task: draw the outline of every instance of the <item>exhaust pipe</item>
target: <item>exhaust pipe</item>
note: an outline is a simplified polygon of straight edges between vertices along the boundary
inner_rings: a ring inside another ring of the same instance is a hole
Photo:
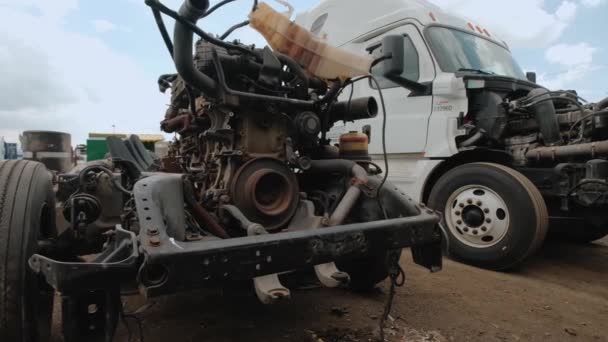
[[[581,144],[561,146],[550,146],[535,148],[528,151],[525,155],[528,160],[557,160],[575,157],[586,157],[595,158],[599,156],[603,156],[608,155],[608,140],[602,141]]]
[[[215,95],[218,90],[217,84],[214,80],[198,70],[194,64],[192,52],[193,44],[193,32],[183,24],[176,20],[174,32],[174,45],[173,58],[178,73],[187,84],[211,96]],[[179,15],[194,23],[204,15],[209,6],[209,0],[186,0],[179,9]]]
[[[351,121],[374,118],[378,113],[378,104],[374,97],[365,97],[351,100],[352,101],[344,101],[334,104],[332,111],[332,118],[334,122],[341,121]]]

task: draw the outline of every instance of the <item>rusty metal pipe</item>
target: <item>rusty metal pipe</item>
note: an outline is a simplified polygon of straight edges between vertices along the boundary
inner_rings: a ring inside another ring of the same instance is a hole
[[[178,132],[178,133],[182,132],[187,129],[191,122],[191,118],[190,114],[182,114],[182,115],[168,119],[164,120],[161,124],[161,129],[166,133],[173,133]]]
[[[528,160],[556,160],[573,157],[586,157],[595,158],[599,156],[603,156],[608,155],[608,140],[602,141],[581,144],[573,145],[540,147],[529,150],[525,155]]]
[[[223,205],[220,209],[224,210],[232,216],[239,223],[240,227],[246,231],[247,231],[260,225],[251,221],[244,215],[240,209],[233,205]]]
[[[361,193],[361,191],[358,186],[350,186],[338,205],[332,214],[329,219],[329,226],[334,226],[341,225],[351,211],[359,197]]]
[[[207,230],[216,236],[225,239],[231,238],[226,231],[205,208],[199,203],[198,203],[194,194],[194,189],[192,185],[189,181],[184,181],[184,199],[187,204],[191,208],[192,212],[199,223],[203,225]]]
[[[360,186],[368,183],[368,175],[366,170],[361,166],[353,161],[340,159],[335,159],[333,160],[318,160],[312,161],[308,172],[319,173],[340,173],[349,174],[352,176],[351,185],[330,217],[329,222],[330,227],[342,224],[354,206],[360,196],[361,192]]]

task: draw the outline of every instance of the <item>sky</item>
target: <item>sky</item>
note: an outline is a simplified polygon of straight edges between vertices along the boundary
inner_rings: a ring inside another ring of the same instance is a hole
[[[142,0],[0,0],[0,135],[9,141],[16,141],[20,132],[33,129],[66,131],[72,133],[73,144],[84,143],[88,132],[160,133],[159,125],[168,104],[168,94],[159,93],[156,81],[158,76],[175,70],[156,28],[152,15]],[[429,0],[450,12],[468,18],[485,27],[505,40],[524,70],[538,72],[538,82],[552,89],[576,89],[580,95],[594,102],[608,96],[608,0]],[[240,0],[227,6],[204,21],[206,31],[220,33],[233,24],[245,19],[252,1]],[[245,42],[262,43],[261,37],[246,28],[233,36]],[[290,0],[297,12],[312,8],[318,0]],[[178,9],[181,0],[163,0],[170,7]],[[371,2],[365,0],[351,0],[363,6]],[[172,30],[171,20],[166,20]]]

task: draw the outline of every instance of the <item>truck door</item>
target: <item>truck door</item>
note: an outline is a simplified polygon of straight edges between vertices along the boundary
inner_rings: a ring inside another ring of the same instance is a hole
[[[379,76],[375,75],[379,82],[385,101],[387,113],[387,125],[386,130],[387,152],[393,154],[424,153],[427,137],[427,128],[432,109],[432,94],[414,94],[409,90]],[[372,54],[379,53],[379,49],[372,49],[382,41],[385,35],[405,35],[406,62],[405,73],[408,79],[423,83],[431,83],[435,77],[435,70],[432,58],[420,32],[414,24],[406,24],[362,42],[359,51],[367,49]],[[382,113],[380,109],[379,115],[375,119],[358,121],[356,124],[348,125],[343,130],[360,130],[363,125],[372,125],[372,137],[370,147],[370,154],[382,154]],[[380,105],[380,99],[375,85],[370,82],[360,81],[355,87],[355,96],[375,96]],[[349,95],[348,89],[344,92]]]

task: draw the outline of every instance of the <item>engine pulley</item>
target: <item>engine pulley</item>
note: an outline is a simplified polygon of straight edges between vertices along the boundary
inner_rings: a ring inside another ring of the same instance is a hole
[[[282,228],[291,220],[298,206],[299,192],[298,180],[292,170],[282,161],[270,158],[257,158],[246,163],[236,172],[231,185],[231,197],[235,205],[241,209],[244,215],[253,222],[261,224],[269,231],[278,230]]]

